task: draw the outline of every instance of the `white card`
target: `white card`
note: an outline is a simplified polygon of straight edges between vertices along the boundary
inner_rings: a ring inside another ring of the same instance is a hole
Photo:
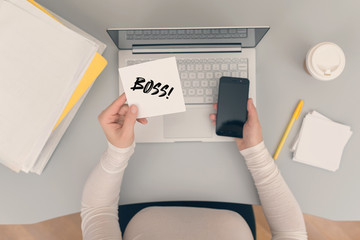
[[[177,66],[175,57],[172,57],[143,63],[122,68],[119,68],[120,77],[127,99],[129,105],[136,104],[139,110],[138,117],[141,118],[164,115],[173,113],[184,112],[186,109]]]
[[[352,134],[349,126],[337,123],[331,120],[317,112],[313,111],[305,116],[299,135],[292,149],[294,152],[293,160],[332,171],[335,171],[339,168],[343,151],[345,146]]]

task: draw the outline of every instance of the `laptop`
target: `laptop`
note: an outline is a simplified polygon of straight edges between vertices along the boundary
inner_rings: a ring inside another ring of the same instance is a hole
[[[209,119],[209,115],[216,112],[213,108],[213,103],[217,102],[218,87],[220,76],[227,76],[248,78],[250,82],[249,96],[256,102],[255,48],[270,28],[266,26],[262,27],[206,27],[172,28],[111,28],[106,30],[119,50],[118,55],[119,68],[148,61],[175,56],[177,62],[186,108],[185,112],[149,118],[147,125],[135,124],[135,138],[138,143],[174,142],[200,141],[205,142],[214,142],[233,141],[233,138],[216,136],[214,127]],[[119,78],[119,94],[124,92]]]

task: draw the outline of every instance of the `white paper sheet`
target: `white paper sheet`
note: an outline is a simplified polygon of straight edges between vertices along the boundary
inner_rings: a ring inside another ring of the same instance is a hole
[[[335,171],[340,167],[341,157],[345,146],[352,134],[350,127],[333,121],[317,112],[313,111],[305,116],[303,123],[298,136],[294,144],[291,149],[294,153],[293,158],[294,161],[300,162],[331,171]]]
[[[50,16],[48,22],[17,5],[24,3],[28,9],[27,1],[12,1],[8,0],[0,3],[0,90],[0,161],[14,170],[27,172],[31,169],[50,135],[55,124],[98,48],[96,44],[58,23],[58,27],[54,27],[54,21]]]
[[[119,69],[120,76],[129,105],[134,104],[138,106],[139,110],[138,118],[157,116],[174,113],[182,112],[186,110],[178,71],[175,57],[172,57],[143,63],[122,68]]]
[[[59,125],[54,129],[41,152],[36,162],[30,171],[39,175],[43,172],[47,164],[60,141],[81,105],[88,93],[91,87],[90,87],[77,102],[72,108]],[[90,40],[96,43],[99,47],[97,51],[98,53],[103,54],[104,50],[106,49],[106,45],[94,37],[85,32],[69,22],[47,9],[50,13],[54,16],[63,24],[70,29],[80,34]]]

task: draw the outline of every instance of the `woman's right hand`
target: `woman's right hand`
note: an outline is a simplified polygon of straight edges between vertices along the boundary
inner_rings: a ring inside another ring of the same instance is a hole
[[[258,117],[256,109],[253,103],[253,100],[250,98],[247,103],[248,118],[243,128],[243,138],[235,138],[238,149],[241,150],[252,147],[263,141],[262,134],[261,126]],[[213,125],[216,125],[216,114],[210,114],[210,118],[212,122]],[[213,104],[214,108],[217,109],[217,104]]]
[[[134,141],[134,126],[136,121],[144,124],[148,123],[146,118],[137,119],[138,109],[136,105],[129,106],[125,104],[126,100],[125,94],[123,94],[117,99],[101,113],[98,117],[101,126],[106,136],[108,141],[113,145],[119,148],[125,148],[130,146]]]

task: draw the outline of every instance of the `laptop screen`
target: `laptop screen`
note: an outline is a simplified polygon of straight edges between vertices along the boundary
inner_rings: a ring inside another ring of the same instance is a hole
[[[133,46],[160,45],[184,45],[189,44],[194,45],[212,44],[210,45],[219,44],[239,44],[244,48],[252,48],[257,46],[257,45],[267,32],[270,27],[219,27],[215,28],[211,27],[200,27],[196,28],[138,28],[134,29],[114,28],[108,29],[107,31],[117,47],[121,50],[129,50],[133,48]]]

